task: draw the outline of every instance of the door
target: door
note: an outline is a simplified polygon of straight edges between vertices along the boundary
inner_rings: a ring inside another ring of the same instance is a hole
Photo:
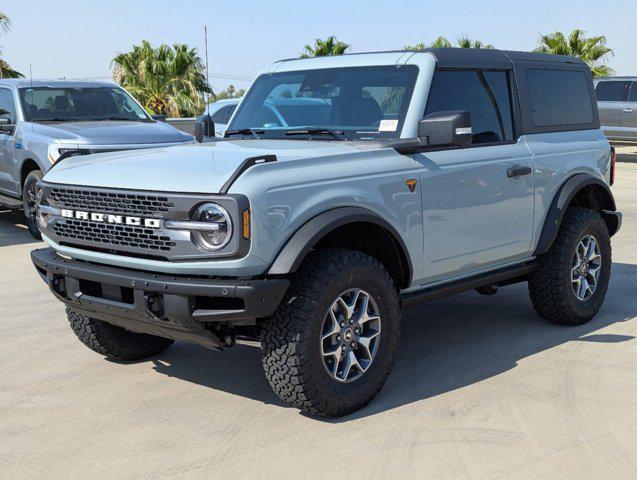
[[[438,149],[414,155],[421,165],[421,189],[424,220],[425,276],[432,282],[470,274],[525,258],[530,254],[534,209],[533,160],[523,139],[516,140],[512,114],[511,73],[503,71],[455,70],[451,71],[440,70],[435,73],[430,91],[425,115],[438,111],[467,110],[471,113],[473,139],[470,146],[464,148]]]
[[[13,177],[14,163],[15,137],[14,132],[6,131],[6,125],[4,130],[0,130],[0,192],[16,195],[16,182]],[[0,118],[8,118],[15,130],[17,118],[13,93],[10,89],[0,87]]]
[[[628,91],[630,86],[630,82],[624,81],[599,81],[596,87],[596,92],[600,123],[602,129],[608,138],[619,138],[623,137],[621,126],[621,115],[623,104],[627,97]]]
[[[622,104],[621,115],[621,125],[625,138],[630,140],[637,141],[637,81],[633,82],[629,92],[628,101]]]

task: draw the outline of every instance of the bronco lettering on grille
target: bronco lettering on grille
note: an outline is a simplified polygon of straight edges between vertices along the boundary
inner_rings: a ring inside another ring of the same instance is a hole
[[[149,228],[160,228],[160,220],[137,217],[132,217],[120,215],[115,215],[92,212],[80,211],[76,211],[68,209],[61,209],[61,217],[66,218],[84,220],[114,224],[123,224],[131,226],[143,226]]]

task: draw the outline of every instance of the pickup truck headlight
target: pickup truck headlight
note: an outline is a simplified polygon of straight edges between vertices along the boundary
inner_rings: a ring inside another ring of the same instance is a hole
[[[232,224],[230,216],[226,210],[218,204],[212,203],[205,203],[198,207],[195,211],[192,217],[193,226],[199,223],[199,228],[192,231],[192,236],[195,243],[200,249],[207,251],[216,251],[221,249],[227,245],[231,238],[232,234]]]
[[[49,160],[53,163],[57,162],[60,158],[65,157],[79,155],[81,154],[80,150],[76,147],[66,145],[50,144],[48,148],[48,156]]]

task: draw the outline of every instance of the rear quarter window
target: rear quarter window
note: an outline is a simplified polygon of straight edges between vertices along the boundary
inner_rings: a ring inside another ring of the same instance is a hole
[[[555,70],[530,68],[526,71],[526,75],[530,98],[532,118],[532,122],[535,127],[555,127],[573,125],[584,125],[594,123],[594,117],[588,81],[585,72],[574,70]]]
[[[598,101],[621,101],[624,99],[625,93],[630,86],[630,82],[618,81],[600,81],[596,87],[596,96]]]

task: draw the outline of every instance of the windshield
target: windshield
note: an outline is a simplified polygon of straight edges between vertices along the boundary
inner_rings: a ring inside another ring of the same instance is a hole
[[[399,137],[418,72],[417,66],[375,66],[369,67],[339,68],[266,74],[257,79],[240,105],[225,136],[229,137],[235,134],[250,137],[250,128],[263,137],[304,138],[322,135],[320,139],[370,139]]]
[[[115,87],[83,87],[77,88],[71,87],[55,88],[45,87],[36,87],[32,88],[20,88],[20,96],[26,121],[33,122],[60,121],[90,121],[111,120],[134,121],[151,121],[146,112],[123,89]]]

